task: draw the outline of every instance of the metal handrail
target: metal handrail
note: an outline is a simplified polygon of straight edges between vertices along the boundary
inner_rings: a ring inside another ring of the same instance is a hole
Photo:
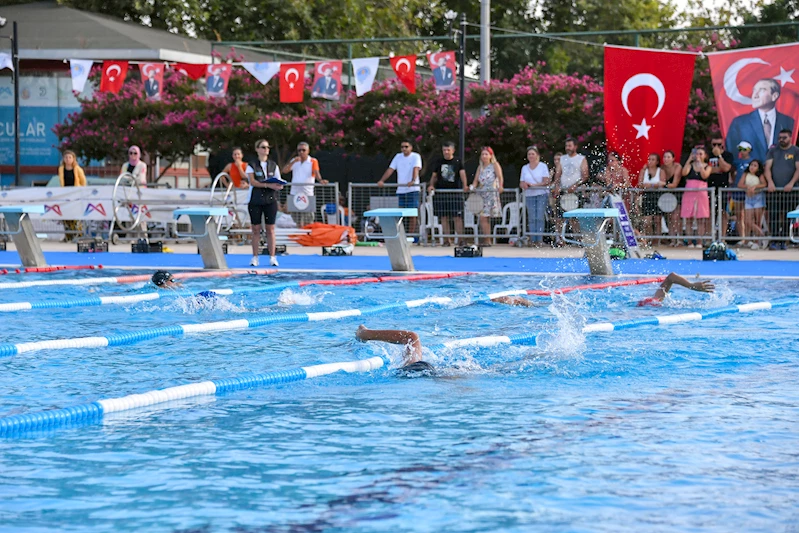
[[[135,187],[137,196],[140,201],[141,197],[141,192],[139,184],[130,172],[125,172],[119,175],[115,183],[112,196],[113,212],[113,217],[109,229],[109,241],[113,241],[114,228],[116,226],[126,231],[129,231],[139,226],[141,222],[142,210],[140,207],[135,214],[132,212],[130,199],[128,195],[128,187]],[[120,203],[117,198],[118,189],[124,183],[122,190],[124,197],[124,204],[130,216],[134,219],[132,224],[128,228],[123,227],[119,219],[118,214]]]
[[[225,172],[220,172],[213,180],[210,190],[210,197],[209,206],[213,208],[216,195],[216,188],[223,178],[227,178],[228,183],[223,196],[221,206],[228,208],[228,210],[233,212],[234,222],[241,226],[242,224],[238,216],[237,205],[237,191],[229,174]],[[219,217],[217,224],[217,232],[221,231],[225,217]],[[231,208],[231,196],[232,198],[232,210]]]
[[[561,239],[565,242],[571,244],[575,244],[580,246],[589,247],[598,246],[605,234],[605,226],[613,219],[609,218],[606,218],[596,231],[596,240],[592,245],[590,242],[580,241],[573,240],[566,237],[567,224],[564,224],[561,233]]]

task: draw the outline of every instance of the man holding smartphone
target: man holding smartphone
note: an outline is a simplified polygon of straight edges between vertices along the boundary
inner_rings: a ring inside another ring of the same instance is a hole
[[[734,162],[734,158],[731,152],[725,150],[724,140],[721,135],[716,135],[711,140],[711,152],[708,163],[711,168],[711,172],[708,182],[708,188],[715,188],[715,195],[716,203],[722,211],[722,218],[721,233],[723,239],[727,234],[727,227],[729,215],[727,208],[730,199],[729,194],[722,190],[734,184],[734,177],[731,173]]]

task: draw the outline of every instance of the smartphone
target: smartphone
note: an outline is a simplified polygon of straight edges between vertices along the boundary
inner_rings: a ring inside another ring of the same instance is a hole
[[[691,152],[691,157],[694,158],[696,157],[697,151],[695,147]]]

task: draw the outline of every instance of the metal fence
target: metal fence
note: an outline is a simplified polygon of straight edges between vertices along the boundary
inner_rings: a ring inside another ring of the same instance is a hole
[[[749,193],[744,189],[729,188],[721,190],[721,200],[715,214],[718,226],[721,230],[719,238],[730,244],[739,244],[753,249],[764,248],[786,248],[789,240],[789,221],[786,216],[788,212],[799,208],[799,191],[786,192],[779,189],[774,192],[761,191]]]

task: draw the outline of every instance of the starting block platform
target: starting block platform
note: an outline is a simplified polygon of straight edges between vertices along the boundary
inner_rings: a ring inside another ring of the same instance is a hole
[[[14,243],[23,267],[44,267],[46,263],[37,234],[34,230],[29,215],[34,214],[45,214],[45,205],[27,204],[26,205],[0,206],[0,212],[4,217],[9,229],[0,233],[1,234],[10,236]]]
[[[379,208],[366,211],[363,217],[378,217],[383,231],[383,237],[393,271],[415,271],[403,223],[403,217],[418,217],[418,208]]]
[[[794,230],[794,226],[797,221],[799,221],[799,210],[794,210],[786,214],[787,218],[793,222],[789,224],[789,238],[792,243],[799,243],[799,237]]]
[[[564,241],[580,245],[586,248],[586,257],[592,275],[612,276],[613,272],[609,250],[605,235],[605,228],[608,222],[619,218],[620,214],[619,208],[597,208],[595,209],[576,209],[563,213],[564,218],[573,218],[578,220],[580,224],[580,230],[584,236],[582,241],[576,241],[566,238],[566,225],[564,224],[561,236]]]
[[[215,217],[227,216],[228,208],[216,207],[194,207],[173,210],[173,216],[176,220],[184,215],[189,217],[191,225],[191,233],[185,234],[178,234],[179,237],[192,238],[196,240],[203,263],[205,269],[224,269],[228,268],[221,242],[216,229]]]

